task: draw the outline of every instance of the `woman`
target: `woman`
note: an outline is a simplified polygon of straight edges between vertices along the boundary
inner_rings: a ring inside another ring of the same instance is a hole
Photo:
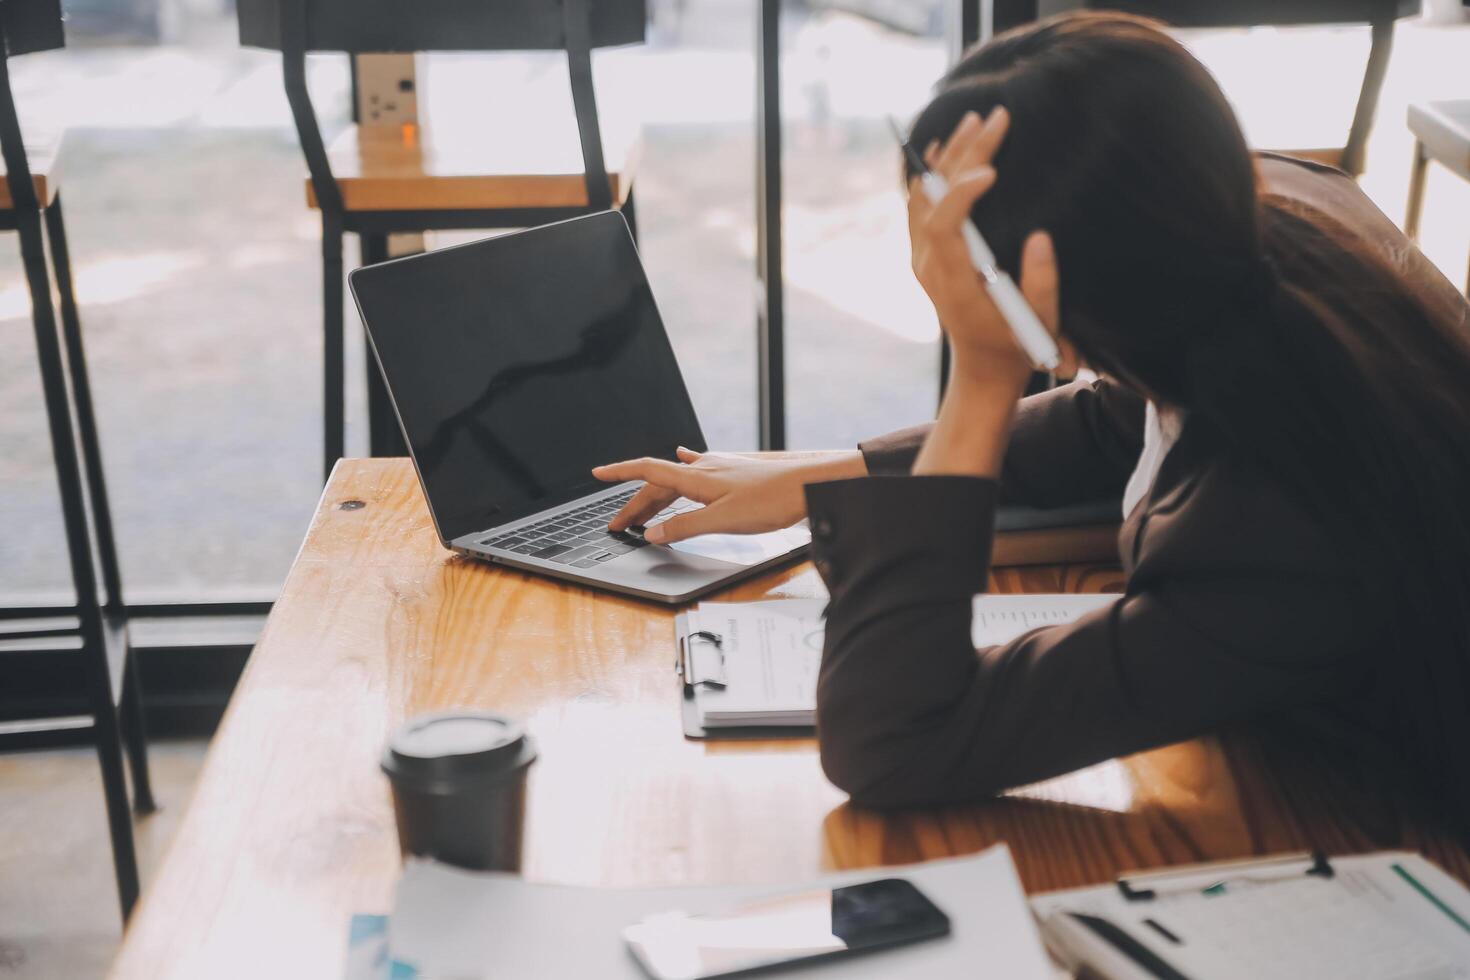
[[[911,183],[909,209],[914,271],[934,304],[954,352],[952,377],[936,422],[840,453],[783,463],[712,454],[605,466],[598,476],[649,481],[613,527],[641,522],[680,492],[709,505],[648,531],[654,541],[714,530],[762,530],[810,516],[816,563],[832,594],[817,701],[821,755],[828,776],[863,805],[896,806],[970,799],[1261,715],[1332,724],[1421,772],[1464,827],[1470,825],[1470,318],[1463,300],[1343,176],[1326,168],[1250,153],[1226,101],[1204,68],[1151,22],[1117,14],[1080,14],[1040,22],[971,51],[942,81],[911,135],[952,189],[934,206]],[[1001,498],[1047,507],[1124,491],[1126,519],[1120,536],[1127,595],[1108,609],[977,652],[969,642],[970,597],[985,584],[994,510]],[[970,214],[1074,365],[1082,361],[1102,377],[1019,401],[1029,369],[971,270],[958,230]]]

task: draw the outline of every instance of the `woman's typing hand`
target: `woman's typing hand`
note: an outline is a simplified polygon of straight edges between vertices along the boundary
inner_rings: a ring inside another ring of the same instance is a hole
[[[681,496],[706,506],[675,516],[646,530],[643,537],[656,544],[667,544],[701,534],[718,533],[757,533],[788,527],[805,517],[804,487],[809,483],[864,475],[867,471],[861,453],[855,450],[805,454],[791,457],[768,457],[715,452],[699,453],[680,447],[677,462],[648,457],[600,466],[591,471],[596,478],[611,483],[640,480],[646,483],[611,521],[608,528],[614,532],[645,523]]]

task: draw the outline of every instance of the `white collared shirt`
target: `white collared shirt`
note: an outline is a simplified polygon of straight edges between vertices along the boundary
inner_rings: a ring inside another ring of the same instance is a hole
[[[1164,458],[1177,440],[1183,427],[1185,414],[1182,410],[1170,408],[1159,410],[1150,400],[1147,404],[1144,437],[1144,446],[1137,465],[1126,485],[1123,500],[1123,519],[1127,519],[1140,502],[1148,495]]]

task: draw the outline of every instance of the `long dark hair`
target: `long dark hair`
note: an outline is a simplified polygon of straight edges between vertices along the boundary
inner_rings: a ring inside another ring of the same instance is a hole
[[[947,74],[912,129],[915,146],[946,138],[965,113],[1006,105],[1013,122],[995,162],[999,181],[973,212],[1003,266],[1015,271],[1021,243],[1032,230],[1046,229],[1054,238],[1061,278],[1062,331],[1092,367],[1189,414],[1189,426],[1280,483],[1343,545],[1344,578],[1412,623],[1382,638],[1395,682],[1404,747],[1419,760],[1464,827],[1470,822],[1470,508],[1470,340],[1464,308],[1454,312],[1418,296],[1377,248],[1321,211],[1265,191],[1234,114],[1208,71],[1152,21],[1121,14],[1066,14],[999,37],[969,53]],[[1413,636],[1414,649],[1395,647],[1395,635]]]

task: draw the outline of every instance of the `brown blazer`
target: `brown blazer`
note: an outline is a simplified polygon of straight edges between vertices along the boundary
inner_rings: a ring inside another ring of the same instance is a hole
[[[1318,521],[1250,462],[1226,452],[1188,424],[1163,462],[1151,491],[1123,524],[1118,541],[1127,584],[1124,599],[1068,625],[1039,629],[1000,647],[974,650],[969,636],[971,597],[985,586],[995,506],[1002,497],[1047,507],[1120,493],[1142,450],[1143,401],[1129,390],[1106,380],[1064,387],[1022,400],[1000,483],[976,478],[906,476],[929,427],[917,427],[861,445],[872,477],[814,485],[807,492],[816,565],[831,594],[817,705],[822,764],[830,779],[861,804],[885,807],[978,798],[1114,757],[1199,735],[1227,722],[1290,714],[1318,729],[1324,724],[1393,751],[1391,710],[1373,693],[1386,666],[1374,657],[1387,630],[1407,628],[1371,599]],[[1264,156],[1258,166],[1267,189],[1309,202],[1382,246],[1431,302],[1450,304],[1470,323],[1465,301],[1346,177],[1328,168]]]

